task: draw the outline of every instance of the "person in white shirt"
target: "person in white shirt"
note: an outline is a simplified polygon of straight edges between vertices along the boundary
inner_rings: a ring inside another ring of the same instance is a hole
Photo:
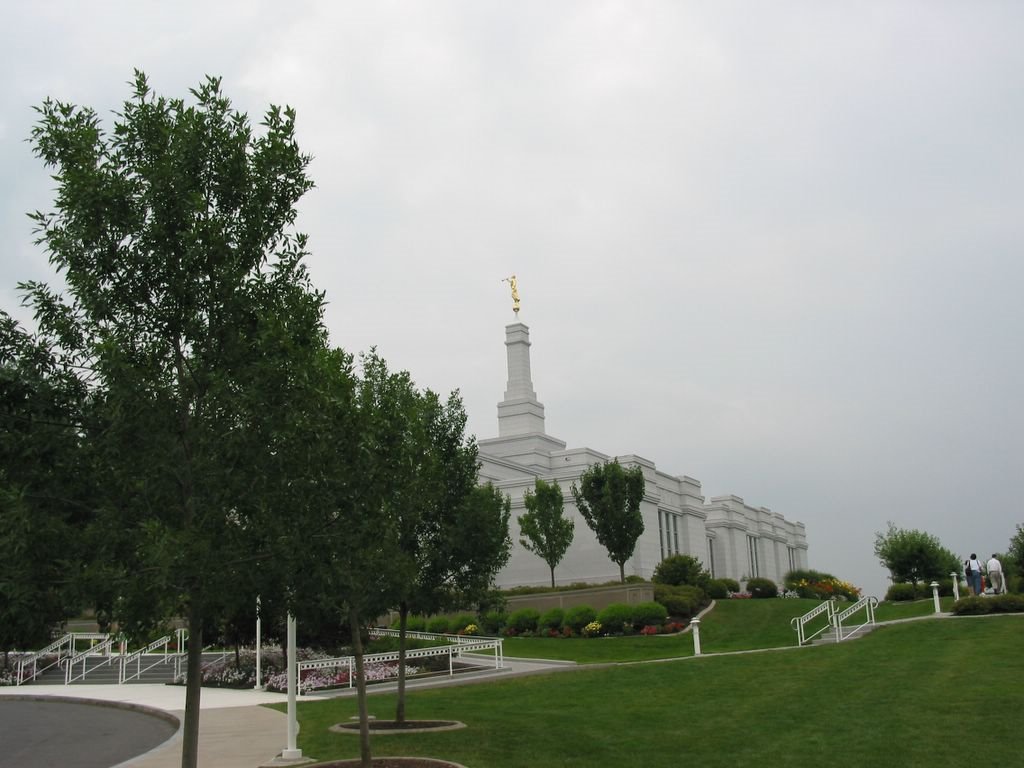
[[[992,587],[995,594],[1005,593],[1006,587],[1002,566],[995,553],[993,553],[991,559],[987,562],[988,582]]]
[[[971,553],[970,557],[965,563],[965,575],[972,596],[980,596],[981,592],[981,574],[982,566],[975,553]]]

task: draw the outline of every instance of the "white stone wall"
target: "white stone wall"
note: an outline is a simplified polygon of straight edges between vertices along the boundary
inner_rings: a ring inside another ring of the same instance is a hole
[[[519,545],[518,516],[524,514],[523,494],[533,489],[536,478],[558,482],[563,492],[565,514],[575,521],[574,542],[555,570],[556,585],[577,582],[599,583],[618,579],[619,571],[578,512],[569,488],[589,466],[613,458],[588,448],[566,449],[566,443],[544,433],[544,408],[536,399],[530,367],[528,326],[517,322],[506,327],[508,382],[504,401],[498,404],[498,437],[479,441],[481,463],[480,482],[491,482],[511,497],[513,551],[509,563],[496,579],[498,587],[551,584],[548,564]],[[757,573],[780,584],[792,558],[798,568],[807,568],[807,542],[803,524],[789,521],[767,508],[749,506],[739,496],[719,496],[706,501],[699,481],[685,475],[677,476],[658,470],[653,460],[630,454],[617,457],[623,467],[641,466],[645,480],[645,496],[640,507],[645,529],[626,568],[626,574],[650,578],[663,557],[676,553],[692,555],[703,563],[717,577],[729,577],[741,582],[752,575],[749,555],[751,536],[757,553]]]

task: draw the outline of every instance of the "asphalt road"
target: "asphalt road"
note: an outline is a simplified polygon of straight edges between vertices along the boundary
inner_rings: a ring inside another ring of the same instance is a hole
[[[170,738],[178,729],[168,720],[146,713],[117,707],[49,700],[0,699],[0,768],[109,768],[150,750]]]

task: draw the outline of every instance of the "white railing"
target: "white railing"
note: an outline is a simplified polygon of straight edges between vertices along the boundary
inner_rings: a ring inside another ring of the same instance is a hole
[[[18,661],[16,685],[20,685],[26,682],[34,681],[36,677],[52,667],[63,663],[65,659],[75,654],[76,643],[80,640],[98,641],[104,641],[108,639],[108,635],[104,633],[68,633],[41,650],[22,657]],[[44,666],[39,667],[39,661],[52,654],[56,654],[55,658]]]
[[[93,671],[112,662],[115,657],[109,653],[113,644],[120,639],[116,637],[108,637],[104,641],[76,654],[65,662],[65,684],[68,685],[75,680],[84,678],[89,671]],[[87,661],[89,657],[94,656],[101,653],[105,654],[106,659],[91,668],[87,668]],[[80,661],[82,665],[81,674],[75,675],[74,668]]]
[[[798,639],[798,645],[802,646],[820,634],[832,627],[832,621],[835,614],[835,602],[828,599],[804,615],[791,620],[791,627],[796,631]],[[822,614],[826,615],[825,624],[818,629],[808,634],[807,625]]]
[[[168,647],[172,639],[170,634],[154,641],[144,648],[134,652],[127,656],[122,656],[119,673],[119,684],[123,684],[132,679],[140,678],[143,673],[161,664],[166,664],[172,661],[173,656],[168,653]],[[162,646],[164,652],[154,661],[144,668],[142,666],[144,656],[151,653]],[[129,669],[133,663],[136,669],[129,674]]]
[[[834,615],[832,620],[835,630],[837,643],[850,637],[865,626],[875,625],[874,612],[878,604],[877,597],[865,597],[840,613]],[[865,610],[865,619],[862,623],[847,629],[844,634],[843,622],[861,611]]]
[[[452,644],[460,644],[473,643],[482,640],[487,640],[496,639],[481,636],[467,635],[456,635],[440,633],[432,633],[417,631],[406,631],[406,637],[410,639],[440,641],[448,642]],[[397,629],[380,627],[369,628],[369,634],[372,636],[382,636],[399,637],[401,632]]]
[[[487,638],[467,636],[433,635],[426,633],[407,633],[410,637],[414,636],[418,639],[453,640],[453,644],[424,648],[409,649],[405,651],[405,660],[448,656],[448,675],[453,677],[455,658],[461,658],[463,654],[493,651],[496,669],[503,669],[503,640],[499,638]],[[348,688],[353,687],[354,671],[354,656],[332,658],[297,662],[297,676],[300,696],[304,693],[301,682],[303,670],[328,669],[347,669]],[[399,650],[380,653],[363,655],[364,664],[396,662],[399,660]],[[375,628],[370,630],[370,634],[393,636],[397,635],[397,630],[380,630]]]

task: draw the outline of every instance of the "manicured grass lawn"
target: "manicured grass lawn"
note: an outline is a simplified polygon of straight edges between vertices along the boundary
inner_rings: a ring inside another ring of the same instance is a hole
[[[881,628],[863,638],[844,643],[764,653],[719,656],[567,671],[458,687],[410,692],[407,715],[417,719],[456,719],[469,725],[465,730],[432,734],[374,735],[374,753],[444,757],[474,768],[532,768],[539,764],[563,766],[728,766],[828,765],[832,768],[877,765],[958,767],[973,756],[987,763],[1019,764],[1017,713],[1024,709],[1024,659],[1019,652],[1024,616],[1007,615],[914,622]],[[347,720],[357,712],[354,698],[300,704],[301,749],[321,760],[357,756],[358,738],[327,731],[329,725]],[[378,694],[370,697],[370,712],[385,720],[394,716],[394,695]],[[741,607],[737,611],[728,621],[743,622]],[[759,601],[742,601],[753,612]]]

